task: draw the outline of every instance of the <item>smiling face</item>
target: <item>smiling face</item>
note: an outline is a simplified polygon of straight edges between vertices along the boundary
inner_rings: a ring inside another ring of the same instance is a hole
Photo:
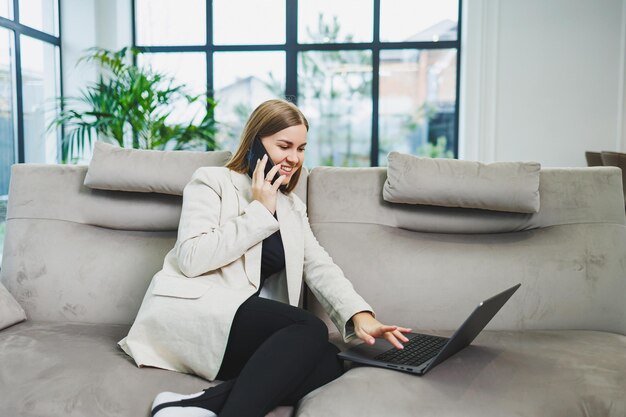
[[[279,175],[286,175],[280,187],[280,191],[286,194],[290,193],[296,188],[301,174],[301,170],[304,160],[304,148],[309,127],[307,119],[295,105],[285,100],[277,99],[271,99],[260,104],[251,114],[246,123],[242,132],[239,146],[226,166],[229,169],[242,174],[248,173],[250,169],[248,156],[251,148],[256,138],[260,138],[261,142],[266,149],[273,163],[280,166]]]
[[[301,124],[283,129],[272,135],[261,138],[261,142],[267,151],[272,161],[276,165],[280,165],[279,175],[286,175],[283,181],[282,185],[287,185],[293,176],[294,173],[302,167],[304,159],[304,155],[307,138],[307,127],[303,124]]]

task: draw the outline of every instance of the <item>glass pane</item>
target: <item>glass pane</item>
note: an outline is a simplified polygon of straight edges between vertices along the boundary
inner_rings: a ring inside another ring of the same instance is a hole
[[[456,140],[455,104],[456,100],[456,63],[457,55],[455,49],[438,49],[436,50],[382,50],[380,57],[380,65],[379,136],[379,163],[382,167],[387,164],[387,154],[391,151],[395,151],[423,156],[452,158]]]
[[[143,66],[149,66],[155,71],[164,74],[173,78],[174,85],[186,84],[185,91],[189,94],[194,95],[206,95],[206,57],[205,53],[146,53],[138,55],[138,65]],[[181,99],[175,102],[171,113],[167,120],[171,123],[188,123],[192,120],[197,123],[201,121],[202,117],[206,114],[206,106],[204,100],[202,99],[190,104],[186,99]]]
[[[4,240],[6,232],[6,210],[8,202],[6,195],[0,196],[0,268],[2,263]]]
[[[136,0],[136,33],[138,45],[206,45],[206,0]]]
[[[380,40],[396,42],[407,41],[423,41],[436,42],[442,40],[457,40],[458,0],[381,0]]]
[[[259,104],[268,99],[284,97],[285,85],[285,52],[225,52],[214,54],[214,81],[215,97],[217,101],[216,111],[216,119],[219,124],[218,142],[222,149],[234,151],[237,147],[242,129],[249,115]]]
[[[25,161],[37,163],[57,163],[57,155],[58,131],[47,131],[47,126],[56,113],[54,106],[54,98],[59,96],[58,48],[54,46],[26,36],[21,36],[22,60],[22,85],[25,151]]]
[[[305,163],[308,168],[320,165],[339,166],[370,166],[372,104],[371,97],[372,71],[370,51],[332,51],[328,52],[312,51],[299,53],[298,74],[298,104],[309,121],[310,129]]]
[[[16,162],[15,151],[14,98],[14,81],[13,77],[15,65],[14,59],[14,43],[13,32],[4,28],[0,28],[0,262],[1,264],[5,229],[6,209],[11,165]]]
[[[213,38],[214,44],[232,45],[237,44],[285,44],[285,0],[265,0],[261,1],[239,0],[213,0]]]
[[[343,0],[339,1],[327,0],[299,0],[298,5],[298,42],[303,43],[326,43],[349,42],[371,42],[373,38],[373,0]]]
[[[6,195],[8,192],[11,165],[16,162],[15,153],[14,96],[14,81],[13,77],[15,65],[14,59],[14,43],[13,32],[4,28],[0,28],[0,196]]]
[[[19,0],[19,13],[20,23],[36,29],[53,35],[58,37],[58,4],[57,0]]]
[[[12,0],[0,0],[0,16],[3,17],[10,19],[13,19],[13,15],[12,6],[13,3]]]

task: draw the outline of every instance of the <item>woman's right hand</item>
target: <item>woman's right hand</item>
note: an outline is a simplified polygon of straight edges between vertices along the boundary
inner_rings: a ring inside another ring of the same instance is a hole
[[[279,165],[275,165],[268,173],[267,177],[264,176],[264,171],[267,161],[268,156],[264,155],[262,159],[258,160],[252,176],[252,196],[253,200],[257,200],[261,203],[274,215],[276,208],[276,201],[278,189],[286,176],[282,174],[272,185],[271,180],[275,175],[279,169]]]

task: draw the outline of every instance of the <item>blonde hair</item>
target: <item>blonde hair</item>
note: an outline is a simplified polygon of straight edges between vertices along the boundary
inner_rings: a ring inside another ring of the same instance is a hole
[[[260,138],[270,136],[282,130],[293,126],[304,125],[308,132],[309,126],[308,121],[296,105],[287,101],[279,99],[273,99],[264,102],[257,107],[252,113],[248,119],[241,135],[239,146],[232,158],[226,165],[227,168],[240,173],[247,173],[249,168],[247,158],[247,154],[256,136]],[[291,192],[297,185],[300,175],[302,169],[298,169],[293,175],[286,187],[280,187],[287,193]]]

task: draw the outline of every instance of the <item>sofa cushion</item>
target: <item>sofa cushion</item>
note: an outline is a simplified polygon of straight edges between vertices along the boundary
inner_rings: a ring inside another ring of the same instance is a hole
[[[0,416],[93,417],[107,417],[150,416],[150,406],[157,393],[167,391],[194,393],[215,384],[191,375],[152,368],[138,368],[131,359],[118,348],[117,342],[128,333],[129,325],[95,325],[72,323],[49,323],[29,321],[0,332]],[[291,415],[292,407],[279,407],[267,416],[284,417]]]
[[[90,189],[83,184],[87,171],[87,166],[82,165],[24,164],[14,164],[11,169],[10,191],[7,210],[7,235],[10,231],[10,222],[17,219],[28,221],[34,219],[87,224],[116,230],[151,231],[177,231],[182,202],[182,196],[154,193],[113,191]]]
[[[189,181],[195,170],[204,166],[224,166],[231,156],[231,152],[225,151],[200,152],[196,151],[171,151],[127,149],[97,141],[85,180],[85,186],[95,189],[159,193],[177,195],[182,195],[183,188]]]
[[[626,336],[609,333],[589,331],[551,331],[493,332],[487,331],[478,336],[473,344],[436,367],[423,377],[373,367],[355,367],[338,379],[306,396],[300,403],[297,417],[356,417],[383,416],[406,417],[448,417],[552,416],[585,417],[589,416],[618,417],[626,416],[626,399],[624,392],[626,385]]]
[[[30,320],[61,321],[110,324],[131,324],[134,319],[153,275],[162,268],[164,258],[174,245],[176,238],[175,232],[136,232],[125,230],[115,230],[65,221],[38,219],[18,219],[7,221],[7,238],[5,242],[5,254],[0,275],[2,281],[26,311]]]
[[[8,327],[25,320],[26,316],[23,309],[8,291],[0,281],[0,330]]]
[[[372,306],[383,321],[415,328],[455,329],[480,301],[517,283],[523,285],[489,325],[499,329],[534,329],[561,328],[612,331],[626,334],[626,307],[624,301],[626,290],[626,230],[619,169],[613,168],[547,169],[542,172],[542,201],[540,214],[524,214],[386,203],[381,194],[386,174],[384,168],[323,168],[314,168],[310,174],[308,214],[312,230],[319,242],[343,271],[358,292]],[[308,305],[312,310],[316,300],[309,296]],[[467,216],[465,211],[480,212],[480,216]]]
[[[387,179],[387,167],[364,168],[316,167],[311,171],[308,186],[308,193],[311,197],[307,203],[310,223],[326,223],[375,224],[428,233],[463,234],[478,234],[512,232],[569,224],[586,223],[602,223],[625,224],[622,190],[621,170],[615,167],[573,168],[545,168],[541,170],[540,186],[541,204],[539,213],[518,213],[473,209],[442,207],[413,204],[396,204],[385,201],[381,192]]]
[[[463,161],[450,159],[424,158],[392,152],[388,156],[389,163],[387,177],[382,194],[386,201],[396,203],[433,205],[437,206],[470,208],[521,213],[535,213],[539,211],[539,182],[540,164],[536,162],[501,162],[486,164],[474,161]]]
[[[626,334],[626,307],[624,301],[626,290],[626,227],[607,224],[566,225],[523,232],[485,235],[446,235],[434,233],[419,233],[377,225],[329,224],[313,224],[312,229],[317,239],[349,279],[358,293],[373,307],[382,321],[413,328],[456,329],[479,302],[517,283],[523,285],[487,326],[492,329],[534,329],[557,328],[602,330]],[[323,316],[314,298],[309,296],[308,308]]]

